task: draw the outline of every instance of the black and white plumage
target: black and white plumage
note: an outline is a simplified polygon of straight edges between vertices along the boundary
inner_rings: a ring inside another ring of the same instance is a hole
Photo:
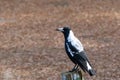
[[[62,28],[58,28],[57,31],[61,31],[64,35],[65,41],[65,49],[67,54],[71,60],[72,60],[75,65],[73,69],[71,70],[73,71],[78,69],[78,66],[80,66],[83,71],[86,72],[87,71],[90,75],[91,76],[95,75],[95,72],[91,66],[91,65],[84,50],[83,46],[79,40],[75,37],[73,32],[72,31],[69,27],[64,27]]]

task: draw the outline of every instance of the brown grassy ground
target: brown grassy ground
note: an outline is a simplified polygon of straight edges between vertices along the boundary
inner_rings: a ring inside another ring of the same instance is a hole
[[[68,58],[65,52],[63,41],[64,43],[63,35],[60,33],[55,31],[56,28],[67,25],[70,25],[74,32],[76,36],[80,39],[84,46],[88,55],[93,66],[97,72],[96,76],[90,77],[86,72],[84,75],[87,80],[120,80],[120,0],[0,0],[0,80],[60,80],[61,73],[70,70],[74,65]]]

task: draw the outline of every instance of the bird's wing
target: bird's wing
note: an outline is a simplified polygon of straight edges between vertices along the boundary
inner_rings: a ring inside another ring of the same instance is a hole
[[[75,39],[69,42],[68,43],[69,46],[71,50],[75,52],[79,52],[83,51],[83,47],[80,41],[76,38],[73,38]]]
[[[83,70],[84,72],[85,70],[88,71],[93,68],[91,66],[91,65],[89,61],[85,52],[83,51],[81,52],[79,52],[74,55],[74,57],[76,60],[78,64],[79,66],[80,64],[80,66]]]

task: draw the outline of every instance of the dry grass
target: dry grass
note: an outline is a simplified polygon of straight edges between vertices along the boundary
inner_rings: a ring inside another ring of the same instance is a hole
[[[76,1],[68,0],[48,0],[50,1],[42,0],[11,0],[13,1],[7,0],[0,0],[0,56],[0,80],[60,80],[60,76],[62,72],[67,71],[72,68],[74,64],[69,60],[64,50],[64,46],[63,41],[64,43],[63,35],[60,33],[55,31],[56,28],[61,26],[70,25],[73,30],[75,34],[81,41],[83,43],[87,53],[93,66],[97,72],[96,76],[92,77],[85,73],[86,80],[119,80],[120,78],[120,51],[119,47],[120,39],[120,10],[119,0],[98,0],[94,1],[90,0],[74,0]]]

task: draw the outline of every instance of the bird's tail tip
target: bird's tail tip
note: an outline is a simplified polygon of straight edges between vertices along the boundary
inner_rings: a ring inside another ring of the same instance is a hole
[[[89,71],[90,76],[94,76],[96,73],[96,71],[92,69],[90,70]]]

